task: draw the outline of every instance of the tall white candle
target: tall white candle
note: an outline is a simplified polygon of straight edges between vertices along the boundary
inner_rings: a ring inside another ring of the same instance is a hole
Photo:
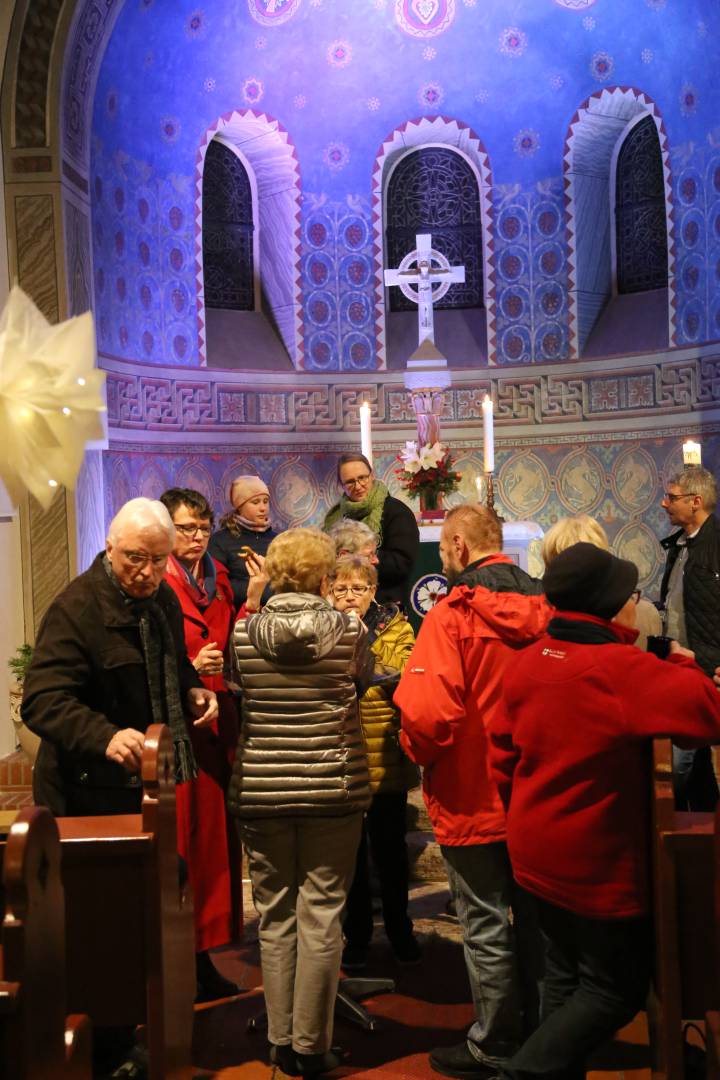
[[[683,445],[683,459],[684,465],[701,466],[701,447],[699,443],[692,440],[687,440]]]
[[[372,466],[373,463],[371,424],[371,407],[367,402],[363,402],[359,409],[360,421],[361,452],[367,459]]]
[[[494,449],[493,426],[493,404],[488,394],[485,394],[482,404],[483,418],[483,439],[484,461],[484,469],[485,473],[492,473],[494,470]]]
[[[477,494],[477,499],[478,503],[482,502],[482,486],[483,482],[481,476],[476,476],[475,481],[476,490]]]

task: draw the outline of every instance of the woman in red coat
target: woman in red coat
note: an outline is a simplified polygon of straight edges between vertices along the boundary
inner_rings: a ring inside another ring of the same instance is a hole
[[[165,579],[175,592],[182,608],[187,652],[204,685],[216,692],[220,711],[216,727],[192,730],[193,747],[198,767],[197,777],[176,787],[178,849],[187,866],[194,897],[198,994],[196,1001],[211,1001],[237,993],[237,986],[219,974],[207,951],[228,943],[237,935],[242,914],[239,846],[226,814],[225,795],[238,734],[237,712],[223,675],[225,651],[234,618],[233,594],[226,569],[206,552],[213,523],[213,513],[204,495],[190,489],[171,488],[160,497],[173,519],[176,533],[173,551],[168,561]]]

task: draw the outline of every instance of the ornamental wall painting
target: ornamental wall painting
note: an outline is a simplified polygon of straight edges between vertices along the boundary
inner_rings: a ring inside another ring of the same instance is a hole
[[[396,0],[395,7],[395,14],[398,25],[406,33],[414,37],[427,38],[441,34],[451,25],[455,17],[455,0]]]

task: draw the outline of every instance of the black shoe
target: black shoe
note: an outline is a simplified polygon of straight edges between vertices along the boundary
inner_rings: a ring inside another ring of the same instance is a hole
[[[347,943],[343,950],[341,962],[341,968],[347,972],[354,972],[366,970],[367,965],[367,946],[360,946]]]
[[[136,1046],[132,1051],[128,1058],[108,1074],[109,1080],[147,1080],[149,1073],[149,1060],[148,1053],[145,1047]]]
[[[444,1047],[433,1050],[429,1056],[429,1060],[432,1070],[441,1074],[461,1080],[497,1080],[498,1074],[497,1066],[482,1063],[475,1058],[466,1041],[451,1047]]]
[[[391,942],[394,955],[400,964],[407,965],[416,965],[420,963],[422,958],[422,949],[416,937],[412,933],[406,938]]]
[[[290,1044],[281,1044],[283,1045],[270,1044],[270,1051],[269,1056],[271,1064],[276,1065],[280,1068],[283,1073],[289,1076],[299,1076],[295,1054]]]
[[[346,1060],[347,1056],[339,1047],[333,1047],[329,1051],[319,1054],[307,1054],[295,1053],[295,1058],[300,1077],[316,1077],[332,1071],[337,1068]]]

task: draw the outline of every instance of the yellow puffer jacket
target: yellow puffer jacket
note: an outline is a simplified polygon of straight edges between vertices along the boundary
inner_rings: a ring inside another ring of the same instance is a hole
[[[360,700],[360,717],[367,748],[371,793],[408,790],[419,783],[418,769],[401,750],[398,739],[400,716],[391,699],[395,684],[389,694],[380,686],[371,686]],[[407,619],[393,603],[382,606],[374,627],[377,636],[370,649],[380,663],[402,671],[415,642],[413,630]]]

